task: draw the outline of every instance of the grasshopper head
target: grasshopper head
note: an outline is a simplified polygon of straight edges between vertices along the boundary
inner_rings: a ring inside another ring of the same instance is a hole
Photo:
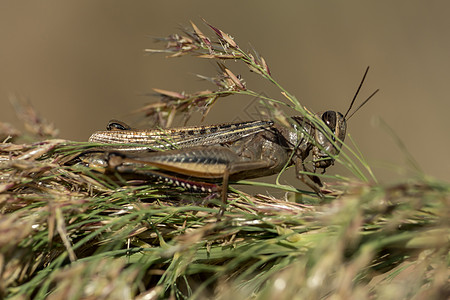
[[[319,116],[333,134],[331,136],[325,129],[319,130],[315,129],[315,140],[317,144],[313,148],[313,160],[314,168],[322,168],[324,170],[334,164],[334,157],[339,154],[344,138],[345,138],[347,125],[344,115],[339,112],[331,111],[327,111],[319,115]]]
[[[313,148],[313,162],[314,168],[322,168],[324,173],[326,168],[327,168],[334,164],[335,158],[340,152],[346,133],[347,121],[362,107],[380,90],[376,89],[371,95],[348,116],[349,112],[350,112],[360,90],[370,67],[367,67],[362,79],[345,115],[341,114],[340,112],[328,111],[318,115],[333,134],[329,134],[325,128],[320,129],[316,128],[315,131],[315,138],[316,144]]]

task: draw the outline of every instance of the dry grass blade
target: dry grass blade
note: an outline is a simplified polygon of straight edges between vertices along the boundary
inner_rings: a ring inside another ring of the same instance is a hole
[[[32,297],[70,295],[75,299],[117,293],[131,297],[141,297],[152,292],[159,297],[246,297],[252,293],[269,298],[276,294],[279,299],[298,299],[337,296],[365,298],[392,293],[405,296],[414,293],[424,293],[435,299],[447,292],[447,283],[439,279],[446,275],[449,245],[450,186],[436,182],[418,182],[387,187],[358,185],[328,205],[304,205],[266,197],[254,197],[241,193],[231,200],[230,209],[220,221],[216,220],[217,206],[212,206],[197,196],[179,193],[178,189],[158,184],[137,185],[131,181],[118,184],[114,174],[109,178],[80,165],[63,163],[89,146],[61,140],[49,140],[34,145],[3,144],[0,150],[0,174],[1,182],[0,205],[0,249],[2,268],[0,290],[3,296],[28,295]],[[407,273],[411,285],[405,286],[394,283]]]

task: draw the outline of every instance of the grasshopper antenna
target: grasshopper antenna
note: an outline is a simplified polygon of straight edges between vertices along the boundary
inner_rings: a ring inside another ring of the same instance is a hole
[[[371,99],[375,94],[379,92],[379,89],[376,89],[362,104],[358,106],[356,110],[346,119],[348,121],[355,113]]]
[[[370,67],[368,66],[366,69],[362,79],[355,94],[347,111],[344,116],[345,121],[346,120],[349,120],[355,113],[371,99],[379,90],[380,89],[378,89],[371,94],[361,105],[359,105],[357,109],[347,118],[347,116],[353,106],[354,103],[360,91],[365,80],[365,79]]]

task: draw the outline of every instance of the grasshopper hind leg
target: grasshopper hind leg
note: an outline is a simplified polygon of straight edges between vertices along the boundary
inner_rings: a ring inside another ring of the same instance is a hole
[[[168,172],[162,172],[156,169],[149,169],[145,168],[145,162],[141,164],[135,160],[111,153],[108,157],[108,167],[122,174],[127,174],[133,177],[140,176],[144,178],[152,178],[173,186],[181,187],[192,192],[201,193],[215,193],[221,190],[217,184],[209,182],[199,181],[192,180],[179,174]]]
[[[217,217],[218,219],[219,221],[223,215],[226,209],[227,204],[228,200],[228,187],[230,171],[227,167],[224,173],[221,189],[221,207]]]

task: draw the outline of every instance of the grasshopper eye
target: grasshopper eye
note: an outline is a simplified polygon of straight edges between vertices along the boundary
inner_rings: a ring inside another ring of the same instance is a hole
[[[337,120],[335,111],[326,111],[326,112],[322,114],[322,119],[327,126],[331,129],[333,133],[335,132]]]
[[[117,120],[110,120],[107,125],[107,129],[108,131],[121,130],[129,130],[132,128],[125,123]]]

